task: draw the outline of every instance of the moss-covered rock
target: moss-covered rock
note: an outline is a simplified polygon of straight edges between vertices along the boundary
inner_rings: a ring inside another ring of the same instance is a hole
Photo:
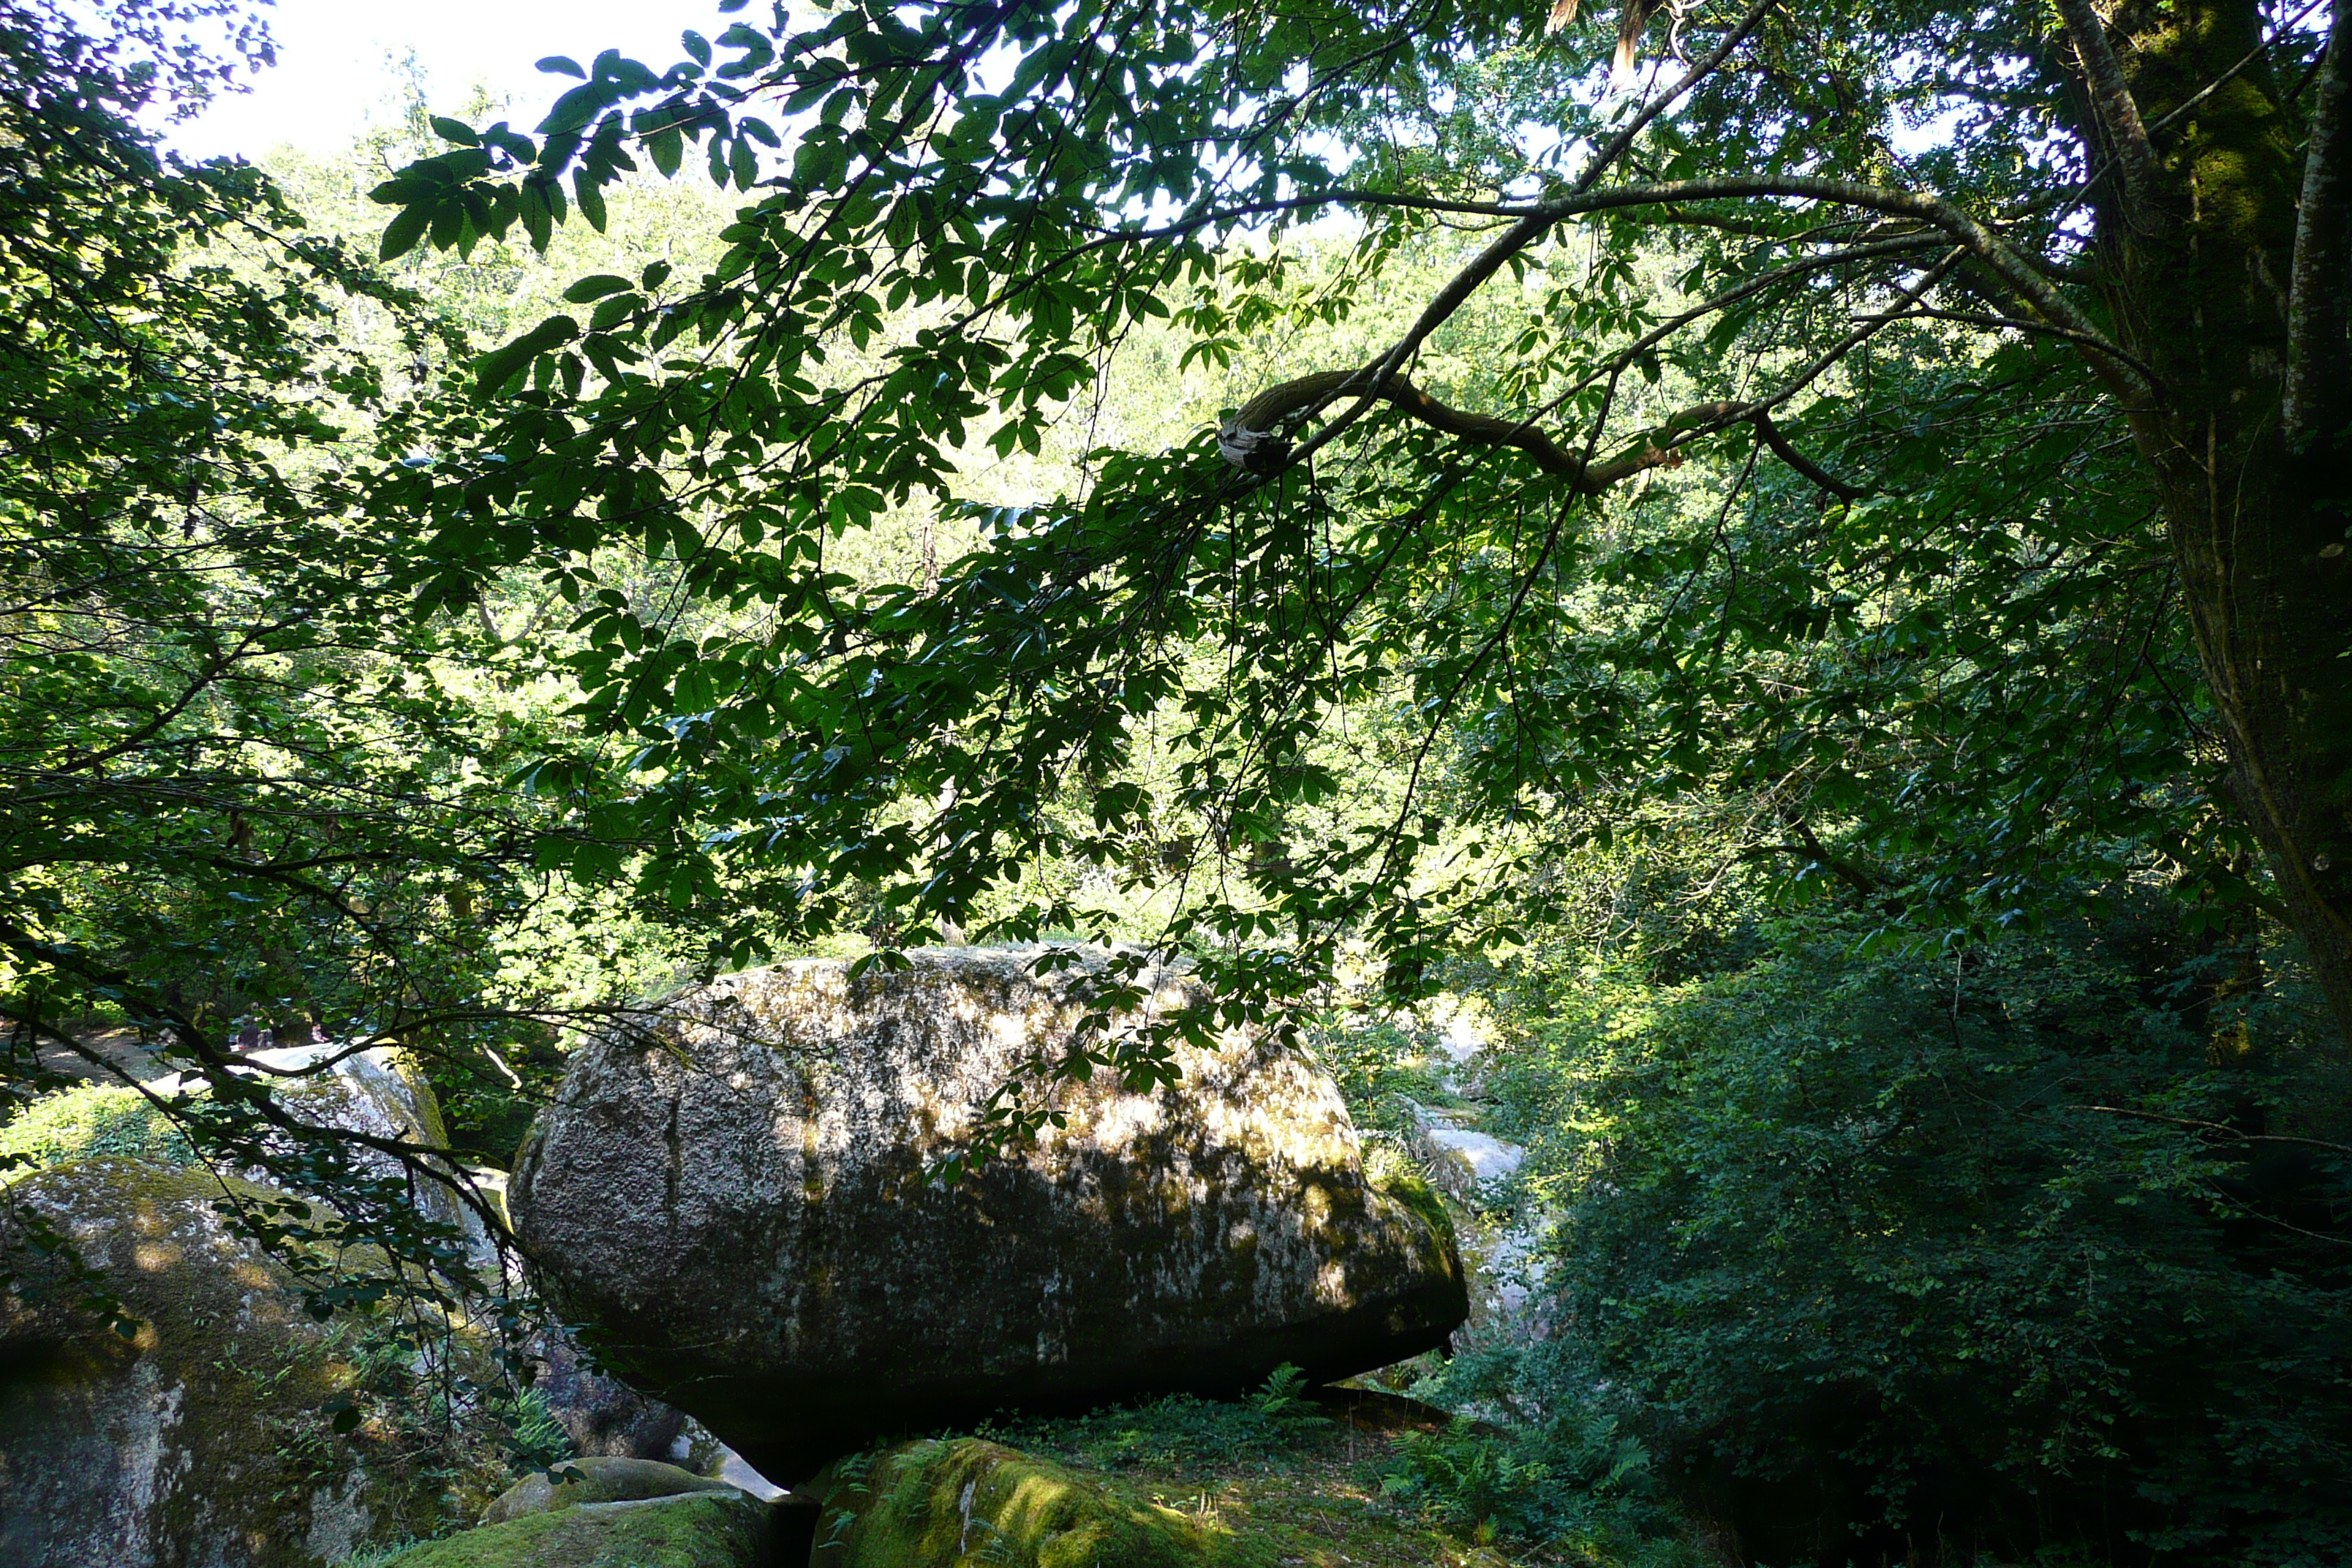
[[[375,1568],[761,1568],[769,1557],[774,1526],[772,1509],[730,1489],[644,1500],[588,1503],[479,1527],[378,1560]]]
[[[602,1502],[643,1500],[703,1492],[732,1494],[737,1490],[726,1481],[697,1475],[677,1466],[641,1458],[591,1456],[567,1461],[558,1471],[567,1479],[556,1482],[546,1472],[529,1476],[495,1500],[482,1516],[483,1524],[498,1523],[531,1514]]]
[[[28,1214],[46,1218],[137,1321],[125,1338],[85,1305],[86,1289],[55,1260],[20,1252],[22,1275],[0,1302],[0,1561],[15,1568],[316,1568],[363,1546],[429,1532],[449,1519],[456,1478],[439,1459],[423,1464],[402,1433],[371,1421],[345,1438],[331,1434],[322,1406],[367,1395],[352,1323],[318,1324],[304,1311],[297,1281],[284,1267],[228,1230],[215,1203],[270,1196],[247,1183],[143,1161],[99,1157],[16,1175],[5,1187],[0,1247],[22,1242]]]
[[[1242,1031],[1176,1053],[1181,1081],[1160,1093],[1129,1093],[1109,1074],[1055,1089],[1063,1124],[954,1189],[929,1181],[929,1169],[975,1133],[988,1099],[1022,1066],[1067,1051],[1087,1010],[1082,970],[1033,975],[1026,951],[940,950],[852,978],[847,962],[814,959],[728,977],[677,994],[644,1021],[582,1050],[518,1161],[511,1199],[516,1227],[567,1316],[595,1326],[600,1357],[640,1388],[692,1414],[765,1475],[790,1483],[875,1438],[971,1422],[999,1409],[1081,1409],[1152,1393],[1241,1394],[1288,1362],[1324,1380],[1392,1363],[1440,1344],[1466,1314],[1465,1281],[1443,1224],[1367,1180],[1356,1131],[1330,1079],[1307,1060]],[[1150,1005],[1161,1012],[1201,999],[1181,974],[1159,974]]]
[[[1447,1248],[1458,1250],[1458,1238],[1451,1214],[1440,1194],[1422,1170],[1400,1152],[1381,1146],[1367,1149],[1363,1162],[1366,1178],[1373,1189],[1399,1203],[1421,1219]]]
[[[439,1147],[448,1144],[441,1110],[428,1081],[404,1051],[380,1047],[337,1057],[331,1047],[313,1046],[257,1052],[246,1059],[284,1070],[315,1066],[313,1074],[271,1079],[278,1101],[291,1116],[309,1124]],[[200,1075],[174,1075],[138,1089],[118,1084],[80,1084],[36,1102],[0,1130],[0,1154],[17,1154],[42,1167],[98,1156],[127,1157],[173,1164],[190,1164],[194,1153],[153,1099],[209,1090]],[[419,1188],[418,1199],[436,1218],[466,1233],[484,1250],[488,1241],[477,1216],[446,1187],[429,1184]],[[361,1165],[377,1174],[397,1175],[401,1168],[388,1155],[363,1151]]]
[[[1095,1480],[1059,1465],[983,1439],[928,1440],[841,1462],[811,1487],[823,1502],[811,1568],[1269,1568],[1276,1557],[1265,1544],[1213,1528],[1168,1508],[1127,1501]]]

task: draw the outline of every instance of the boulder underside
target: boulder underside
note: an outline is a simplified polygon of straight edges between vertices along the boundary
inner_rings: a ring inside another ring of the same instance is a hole
[[[1329,1078],[1303,1059],[1236,1032],[1214,1048],[1179,1048],[1180,1084],[1153,1095],[1129,1093],[1104,1079],[1059,1086],[1054,1103],[1066,1124],[951,1189],[929,1179],[938,1161],[965,1145],[988,1097],[1026,1061],[1059,1056],[1074,1042],[1090,971],[1033,976],[1028,952],[948,950],[913,954],[912,968],[850,978],[845,962],[806,961],[726,978],[669,998],[641,1028],[584,1048],[520,1159],[511,1199],[519,1233],[551,1295],[593,1331],[605,1362],[647,1393],[687,1410],[771,1478],[793,1482],[880,1436],[969,1421],[1009,1406],[1041,1413],[1177,1390],[1225,1396],[1256,1385],[1286,1361],[1318,1378],[1344,1376],[1440,1345],[1467,1310],[1451,1236],[1366,1178],[1354,1129]],[[1155,980],[1150,1005],[1169,1009],[1198,1000],[1179,976]]]

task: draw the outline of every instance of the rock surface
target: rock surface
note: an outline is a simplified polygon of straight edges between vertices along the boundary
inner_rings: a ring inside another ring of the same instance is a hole
[[[649,1500],[589,1503],[488,1525],[415,1547],[382,1561],[375,1568],[765,1568],[775,1560],[773,1510],[730,1489]]]
[[[1207,1568],[1211,1564],[1248,1563],[1269,1554],[1245,1552],[1230,1538],[1166,1507],[1136,1507],[1065,1467],[991,1442],[928,1440],[856,1458],[826,1473],[814,1485],[822,1508],[810,1568]]]
[[[640,1394],[623,1382],[593,1369],[573,1342],[551,1331],[537,1337],[530,1350],[540,1372],[532,1385],[544,1405],[564,1431],[577,1456],[644,1459],[669,1458],[686,1435],[688,1418],[682,1411]]]
[[[727,978],[670,997],[646,1027],[583,1048],[519,1160],[509,1205],[547,1290],[596,1333],[600,1357],[646,1392],[688,1411],[769,1477],[791,1483],[878,1435],[975,1418],[1008,1405],[1038,1412],[1160,1392],[1240,1393],[1287,1361],[1321,1379],[1364,1371],[1437,1346],[1465,1314],[1465,1284],[1449,1236],[1365,1178],[1355,1131],[1328,1077],[1295,1057],[1235,1034],[1216,1049],[1181,1049],[1181,1083],[1157,1095],[1133,1095],[1101,1079],[1059,1091],[1066,1125],[954,1190],[929,1184],[926,1172],[968,1136],[986,1099],[1023,1061],[1066,1048],[1083,1007],[1076,975],[1031,976],[1028,952],[948,950],[914,954],[912,969],[850,979],[845,961],[805,961]],[[1161,977],[1151,1005],[1175,1006],[1190,994],[1180,977]]]
[[[313,1125],[443,1148],[450,1142],[437,1100],[422,1071],[404,1052],[380,1047],[352,1053],[338,1043],[322,1043],[254,1051],[240,1058],[240,1069],[257,1078],[262,1066],[284,1073],[312,1068],[310,1076],[270,1079],[281,1104],[291,1116]],[[417,1187],[417,1201],[434,1218],[464,1233],[478,1263],[493,1263],[495,1255],[478,1215],[445,1184],[427,1181]],[[163,1079],[150,1086],[158,1093],[210,1092],[201,1074]],[[402,1168],[390,1155],[363,1151],[358,1163],[374,1174],[397,1177]]]
[[[18,1240],[17,1215],[37,1211],[61,1230],[140,1323],[127,1340],[79,1304],[84,1290],[54,1265],[17,1253],[26,1274],[0,1302],[0,1564],[19,1568],[317,1568],[360,1549],[440,1525],[440,1482],[404,1477],[360,1434],[351,1442],[330,1440],[320,1405],[351,1389],[354,1373],[333,1330],[311,1321],[287,1270],[226,1230],[212,1205],[226,1192],[255,1199],[262,1189],[147,1161],[100,1157],[20,1175],[9,1184],[0,1246]]]
[[[482,1516],[482,1524],[496,1524],[534,1513],[555,1511],[585,1504],[643,1500],[705,1492],[734,1495],[736,1489],[724,1480],[698,1476],[679,1467],[652,1460],[613,1457],[583,1457],[557,1467],[557,1473],[568,1475],[562,1482],[551,1480],[547,1472],[529,1476],[495,1500]]]
[[[239,1060],[236,1071],[258,1079],[262,1066],[288,1073],[312,1068],[308,1075],[269,1078],[281,1105],[292,1117],[313,1125],[445,1148],[449,1141],[437,1100],[424,1075],[404,1052],[380,1047],[345,1055],[338,1046],[320,1044],[254,1052]],[[0,1132],[0,1146],[46,1165],[94,1155],[117,1155],[184,1164],[193,1159],[185,1141],[141,1090],[123,1084],[91,1083],[39,1100]],[[496,1254],[478,1215],[446,1185],[427,1181],[417,1188],[417,1201],[436,1218],[463,1232],[478,1264],[494,1264]],[[165,1098],[210,1092],[210,1082],[200,1074],[174,1072],[147,1082],[146,1093]],[[374,1151],[362,1151],[357,1163],[372,1174],[399,1175],[398,1162]]]

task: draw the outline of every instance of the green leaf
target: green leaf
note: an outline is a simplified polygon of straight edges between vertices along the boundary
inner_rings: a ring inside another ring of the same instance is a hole
[[[718,40],[719,47],[745,50],[743,58],[720,66],[716,73],[720,79],[732,79],[763,70],[775,58],[773,46],[765,35],[745,24],[739,23],[730,26]]]
[[[672,124],[656,132],[648,137],[646,143],[646,149],[656,168],[666,177],[676,176],[682,163],[684,142],[682,133]]]
[[[575,170],[573,177],[574,195],[582,214],[598,233],[605,232],[607,214],[606,205],[598,183],[586,168]]]
[[[710,43],[700,33],[688,29],[682,34],[682,45],[688,54],[698,65],[707,68],[711,63],[712,54]]]
[[[543,321],[520,338],[478,357],[474,363],[478,390],[484,395],[493,394],[516,378],[534,359],[579,337],[579,324],[572,317],[558,315]]]
[[[562,94],[537,129],[541,135],[551,136],[578,132],[592,123],[615,99],[615,89],[610,83],[592,79]]]
[[[566,75],[584,79],[588,72],[574,60],[564,56],[547,56],[535,62],[535,68],[543,73]]]
[[[589,303],[604,297],[630,289],[631,285],[625,278],[609,274],[596,274],[579,279],[564,291],[562,299],[571,303]]]
[[[448,117],[434,116],[429,119],[430,128],[445,140],[465,147],[479,146],[481,139],[476,132],[462,121]]]
[[[379,248],[379,260],[393,260],[413,249],[425,235],[432,216],[432,205],[421,203],[405,208],[394,216],[384,230]]]

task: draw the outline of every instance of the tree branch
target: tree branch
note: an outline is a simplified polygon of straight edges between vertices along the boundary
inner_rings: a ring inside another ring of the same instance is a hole
[[[1362,417],[1425,339],[1504,265],[1549,230],[1554,221],[1538,209],[1496,240],[1433,300],[1412,329],[1376,363],[1373,373],[1350,408],[1326,426],[1298,456],[1302,460]],[[1779,0],[1758,0],[1710,54],[1700,61],[1664,94],[1645,107],[1594,155],[1570,189],[1571,197],[1589,191],[1650,122],[1723,63]]]
[[[2282,414],[2287,444],[2292,450],[2342,428],[2352,393],[2346,385],[2347,363],[2352,363],[2352,128],[2346,124],[2352,112],[2352,5],[2337,1],[2314,105],[2292,266],[2288,310],[2288,354]]]
[[[2090,85],[2099,120],[2112,142],[2123,175],[2124,209],[2134,227],[2148,233],[2158,215],[2151,195],[2152,142],[2099,16],[2089,0],[2057,0],[2057,5]]]

